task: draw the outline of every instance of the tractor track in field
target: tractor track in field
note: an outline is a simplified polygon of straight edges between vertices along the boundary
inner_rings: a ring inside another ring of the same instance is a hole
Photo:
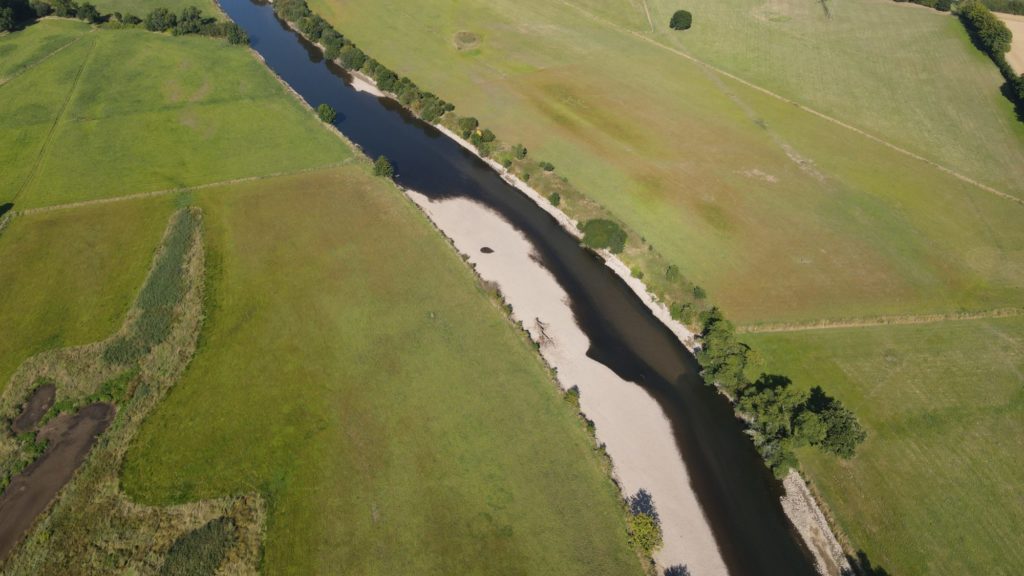
[[[138,199],[206,189],[229,185],[263,180],[333,169],[353,162],[355,158],[350,158],[343,161],[299,170],[271,173],[271,174],[243,177],[189,186],[184,186],[145,192],[133,193],[117,196],[33,208],[17,211],[17,215],[25,215],[84,207],[102,204],[106,204]]]
[[[924,324],[947,322],[1016,317],[1024,316],[1024,308],[999,308],[990,310],[974,312],[935,314],[881,316],[870,318],[842,320],[824,320],[801,323],[758,324],[738,326],[736,332],[743,334],[778,333],[833,329],[856,328]]]
[[[58,126],[62,123],[70,103],[76,93],[83,72],[91,60],[95,49],[95,41],[90,46],[88,54],[84,57],[58,113],[56,115],[37,154],[30,171],[25,181],[10,201],[15,202],[24,191],[28,189],[34,181],[44,161],[51,142]]]
[[[567,0],[559,0],[560,3],[577,11],[594,21],[620,32],[629,35],[688,60],[698,65],[762,93],[798,108],[822,119],[844,128],[911,158],[929,165],[963,182],[974,186],[984,191],[1024,207],[1024,199],[1002,191],[971,178],[963,174],[845,122],[809,107],[706,62],[688,53],[664,44],[645,34],[628,28],[595,14]]]
[[[0,88],[21,76],[41,65],[62,51],[80,41],[86,34],[73,39],[33,63],[22,68],[11,75],[6,77],[0,78]]]

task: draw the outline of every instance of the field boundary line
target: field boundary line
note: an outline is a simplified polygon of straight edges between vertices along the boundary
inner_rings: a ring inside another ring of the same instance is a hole
[[[1024,316],[1024,308],[1008,307],[976,312],[947,313],[943,314],[881,316],[870,318],[843,320],[823,320],[800,323],[757,324],[738,326],[736,331],[743,334],[778,333],[834,329],[924,324],[958,321],[963,321]]]
[[[966,183],[1002,198],[1024,206],[1024,198],[1019,198],[978,181],[936,162],[829,115],[795,101],[697,58],[692,55],[662,43],[651,37],[629,29],[595,14],[567,0],[559,0],[560,3],[576,10],[592,20],[682,57],[694,63],[760,92],[834,124],[840,126],[902,154],[931,166]]]
[[[19,70],[12,75],[0,79],[0,88],[42,64],[57,54],[84,38],[89,33],[85,33],[81,35],[60,46],[60,47],[44,56],[35,62]]]
[[[641,0],[642,5],[644,9],[652,33],[656,32],[655,26],[649,10],[649,6],[648,5],[647,0]]]
[[[61,124],[71,101],[76,93],[80,80],[94,53],[96,43],[93,42],[87,55],[82,59],[82,63],[77,72],[59,111],[56,115],[41,146],[31,169],[25,181],[10,201],[15,202],[24,191],[28,189],[34,181],[45,158],[57,127]]]
[[[285,171],[262,175],[244,177],[195,185],[164,189],[146,192],[133,193],[106,198],[101,198],[34,208],[17,211],[18,215],[26,215],[79,208],[89,206],[112,203],[200,190],[217,187],[309,173],[337,168],[353,162],[354,158],[350,158],[339,162],[292,171]]]

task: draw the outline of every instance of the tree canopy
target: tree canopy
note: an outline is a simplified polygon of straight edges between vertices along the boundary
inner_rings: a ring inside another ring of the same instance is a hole
[[[692,14],[685,10],[677,10],[672,16],[670,22],[670,28],[677,30],[686,30],[692,27]]]

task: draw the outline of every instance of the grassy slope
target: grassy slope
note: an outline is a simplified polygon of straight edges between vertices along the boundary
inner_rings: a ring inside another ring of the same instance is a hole
[[[195,185],[244,177],[294,171],[344,160],[352,153],[328,132],[318,129],[316,121],[244,50],[217,39],[164,36],[141,31],[100,31],[87,34],[81,40],[0,88],[0,150],[15,169],[0,176],[0,202],[13,200],[19,209]],[[20,38],[37,34],[58,23],[45,21],[13,36]]]
[[[167,503],[260,487],[270,495],[271,511],[265,562],[265,573],[436,574],[638,574],[639,566],[625,544],[624,528],[614,495],[584,432],[524,340],[514,334],[494,303],[473,285],[472,275],[421,216],[391,187],[369,177],[364,167],[351,167],[211,190],[196,195],[204,211],[213,261],[211,311],[191,371],[147,423],[128,459],[123,477],[127,490],[145,501]]]
[[[1024,552],[1019,545],[1024,506],[1018,490],[1024,483],[1024,465],[1019,457],[1024,447],[1024,318],[908,326],[818,331],[784,334],[745,335],[745,339],[766,355],[770,369],[789,375],[805,385],[823,385],[854,409],[868,428],[870,437],[856,458],[847,464],[808,452],[801,458],[854,542],[868,551],[875,564],[900,575],[949,573],[1007,575],[1024,573]]]
[[[570,6],[533,0],[466,3],[438,0],[412,7],[395,0],[376,2],[314,0],[313,5],[380,60],[417,80],[424,88],[453,99],[463,114],[477,115],[506,140],[526,142],[535,157],[551,159],[571,181],[629,223],[701,285],[739,322],[782,321],[996,307],[1024,287],[1024,269],[1006,263],[1020,262],[1024,241],[1017,223],[1024,207],[991,196],[923,164],[737,83],[719,77],[660,46],[593,19]],[[476,32],[483,39],[478,49],[459,52],[452,38],[460,30]]]
[[[648,0],[661,42],[685,49],[696,56],[821,111],[840,118],[1005,191],[1024,198],[1024,124],[1015,118],[1012,104],[999,93],[1004,80],[989,59],[972,45],[962,25],[952,15],[888,0],[858,0],[828,3],[833,18],[827,19],[820,3],[791,0],[692,0],[685,6],[695,14],[696,27],[684,34],[673,33],[666,27],[673,11],[679,7],[675,0]],[[604,3],[609,0],[577,0],[585,4]]]
[[[222,19],[221,12],[213,0],[97,0],[95,3],[100,12],[106,14],[115,12],[130,13],[142,18],[156,8],[166,8],[179,15],[184,7],[195,6],[201,9],[204,15]]]
[[[0,237],[0,286],[5,286],[0,303],[0,390],[6,386],[15,369],[27,358],[41,351],[92,342],[106,337],[120,326],[148,269],[153,253],[162,235],[173,204],[165,199],[157,202],[128,202],[105,206],[16,217]]]

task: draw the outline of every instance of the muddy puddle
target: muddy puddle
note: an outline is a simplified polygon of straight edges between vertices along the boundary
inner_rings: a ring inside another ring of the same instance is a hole
[[[97,403],[85,407],[74,414],[62,414],[51,420],[39,430],[38,437],[48,441],[47,449],[39,459],[14,478],[0,497],[0,561],[6,557],[33,523],[38,515],[43,512],[83,462],[97,438],[112,422],[115,412],[113,404]],[[38,390],[30,401],[29,407],[39,394]]]

